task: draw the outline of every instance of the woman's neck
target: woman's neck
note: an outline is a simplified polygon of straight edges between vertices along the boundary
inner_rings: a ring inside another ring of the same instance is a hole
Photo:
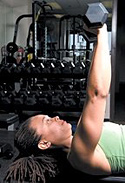
[[[73,136],[70,136],[70,137],[66,139],[64,143],[64,147],[67,149],[70,149],[71,147],[72,140]]]

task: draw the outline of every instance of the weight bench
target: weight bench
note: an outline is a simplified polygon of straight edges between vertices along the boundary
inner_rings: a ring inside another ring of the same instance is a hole
[[[89,178],[83,178],[85,177],[82,178],[81,176],[80,180],[78,179],[77,181],[77,178],[73,180],[71,180],[70,179],[71,183],[81,182],[79,183],[123,183],[124,182],[125,183],[125,177],[123,176],[110,176],[103,178],[101,178],[97,179],[99,178],[94,178],[90,176]],[[70,182],[69,181],[68,179],[68,181],[64,182],[66,183]]]
[[[70,183],[68,182],[74,183],[78,183],[76,182],[81,183],[123,183],[123,182],[125,183],[125,173],[117,174],[113,174],[109,176],[96,176],[87,174],[76,170],[72,169],[69,173],[67,169],[66,176],[65,173],[63,173],[57,182],[58,182],[62,181],[60,182]],[[54,183],[56,183],[55,181]]]
[[[110,176],[105,178],[104,178],[100,181],[105,182],[117,182],[122,183],[120,182],[125,182],[125,176]]]
[[[109,176],[101,178],[96,178],[92,176],[93,177],[89,176],[88,179],[86,176],[84,179],[84,175],[82,179],[81,177],[82,182],[81,180],[81,183],[83,182],[84,183],[106,183],[104,182],[109,183],[123,183],[124,182],[125,183],[125,176],[123,175],[113,175]]]
[[[70,177],[70,178],[65,177],[65,181],[64,179],[59,180],[61,179],[56,180],[58,181],[53,181],[52,183],[123,183],[123,182],[125,183],[125,177],[115,176],[108,176],[110,177],[100,178],[102,179],[89,178],[87,179],[83,177],[82,179],[82,177],[78,178],[79,177],[73,178]],[[47,183],[51,183],[52,182],[50,181],[45,182]]]

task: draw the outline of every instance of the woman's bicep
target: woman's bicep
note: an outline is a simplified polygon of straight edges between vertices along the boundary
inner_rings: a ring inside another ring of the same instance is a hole
[[[101,167],[100,163],[99,163],[102,157],[97,154],[96,148],[98,144],[102,130],[102,127],[104,118],[106,101],[105,99],[101,99],[99,98],[92,101],[88,100],[87,100],[86,104],[85,104],[83,112],[80,118],[79,123],[73,138],[70,152],[68,158],[73,167],[77,169],[82,170],[85,172],[95,172],[96,170],[94,169],[99,169],[99,167],[101,171],[103,171],[103,167]],[[91,171],[90,170],[91,167]]]
[[[80,151],[84,149],[85,152],[89,150],[93,152],[100,138],[101,133],[102,129],[103,122],[104,120],[105,111],[106,99],[104,98],[97,97],[92,100],[88,99],[87,100],[85,105],[81,116],[75,133],[73,139],[72,145],[72,149],[76,149]]]

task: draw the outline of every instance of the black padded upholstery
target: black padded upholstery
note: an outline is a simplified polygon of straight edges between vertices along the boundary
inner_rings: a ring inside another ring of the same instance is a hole
[[[125,176],[110,176],[105,178],[104,178],[100,181],[107,182],[117,182],[122,183],[120,182],[125,182]]]

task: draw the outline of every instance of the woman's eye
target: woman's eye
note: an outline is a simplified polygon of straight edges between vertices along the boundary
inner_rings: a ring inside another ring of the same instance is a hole
[[[50,119],[45,120],[47,121],[48,124],[50,121]]]

